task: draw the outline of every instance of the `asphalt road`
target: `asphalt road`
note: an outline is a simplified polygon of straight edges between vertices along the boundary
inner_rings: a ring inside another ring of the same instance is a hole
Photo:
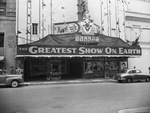
[[[119,110],[129,108],[146,107],[150,107],[150,83],[142,82],[138,82],[136,83],[99,83],[77,84],[63,84],[55,85],[33,86],[27,86],[16,88],[9,88],[1,87],[0,90],[0,113],[117,113]]]

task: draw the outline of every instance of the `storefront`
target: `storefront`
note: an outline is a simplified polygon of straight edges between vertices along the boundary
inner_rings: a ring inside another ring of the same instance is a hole
[[[17,46],[17,67],[24,69],[24,76],[25,80],[36,80],[38,79],[43,80],[64,79],[85,78],[104,78],[111,77],[125,68],[128,68],[128,57],[138,57],[142,54],[140,46],[134,46],[130,45],[125,42],[120,38],[106,36],[99,33],[99,29],[87,15],[81,22],[76,22],[63,24],[59,24],[55,25],[55,34],[46,36],[42,39],[35,42]]]
[[[123,68],[127,68],[128,64],[128,59],[129,57],[133,57],[140,56],[141,54],[141,48],[138,46],[136,47],[129,45],[119,38],[112,37],[108,37],[100,34],[96,36],[95,37],[100,40],[94,45],[86,43],[79,44],[79,43],[76,38],[77,37],[87,37],[87,36],[79,34],[73,33],[74,34],[54,35],[49,35],[46,37],[36,42],[31,43],[23,45],[19,45],[17,49],[18,51],[17,59],[18,63],[17,65],[22,68],[23,68],[24,72],[24,76],[25,80],[35,80],[40,79],[44,80],[61,79],[87,78],[106,78],[111,77],[122,70]],[[89,37],[93,37],[94,36],[89,36]]]

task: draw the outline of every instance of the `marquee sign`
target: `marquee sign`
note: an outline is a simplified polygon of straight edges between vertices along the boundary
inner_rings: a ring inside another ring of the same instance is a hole
[[[98,36],[94,36],[88,35],[90,36],[84,35],[77,35],[76,37],[75,35],[75,40],[78,44],[79,45],[96,45],[100,42],[100,38]]]
[[[88,11],[86,11],[84,16],[82,20],[82,21],[77,22],[73,22],[59,23],[54,23],[54,34],[64,34],[73,33],[77,33],[77,32],[82,34],[85,35],[94,35],[94,34],[99,32],[99,27],[95,24],[94,24],[92,19],[91,19]]]
[[[77,47],[69,46],[64,47],[56,46],[51,47],[49,46],[20,46],[17,49],[18,55],[61,55],[59,56],[66,55],[92,55],[90,56],[95,55],[131,55],[132,56],[137,55],[141,55],[141,49],[139,48],[133,48],[117,47],[119,48],[115,47],[87,47],[81,46]]]
[[[78,23],[74,22],[70,22],[66,23],[60,23],[54,24],[54,34],[62,34],[75,33],[79,31],[79,27]]]

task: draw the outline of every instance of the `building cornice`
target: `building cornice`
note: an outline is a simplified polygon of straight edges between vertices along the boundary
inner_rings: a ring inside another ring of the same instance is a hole
[[[125,11],[125,13],[132,14],[136,15],[134,14],[136,14],[144,16],[150,16],[150,14],[137,12],[131,11]]]
[[[150,42],[140,42],[140,44],[141,48],[146,49],[150,49]]]
[[[138,1],[150,3],[150,0],[135,0]]]
[[[137,17],[133,16],[126,16],[126,20],[129,21],[135,21],[139,22],[150,23],[150,18]]]

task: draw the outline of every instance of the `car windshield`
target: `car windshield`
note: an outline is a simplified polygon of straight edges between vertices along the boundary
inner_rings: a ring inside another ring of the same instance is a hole
[[[7,72],[5,70],[0,69],[0,75],[3,75]]]

